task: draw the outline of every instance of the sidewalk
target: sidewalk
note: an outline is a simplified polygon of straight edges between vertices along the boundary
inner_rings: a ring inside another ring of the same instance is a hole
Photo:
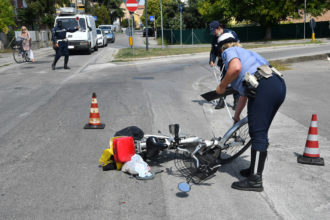
[[[300,43],[302,44],[311,42],[311,39],[298,39],[296,40],[282,40],[268,41],[248,42],[244,42],[241,44],[246,45],[252,45],[250,46],[257,45],[262,45],[262,44],[269,48],[270,45],[289,44]],[[209,44],[193,44],[195,45],[189,44],[178,45],[180,44],[176,45],[164,45],[165,48],[169,48],[192,47],[211,47],[211,45]],[[157,39],[156,41],[154,38],[155,37],[149,37],[148,40],[149,46],[152,48],[162,48],[162,45],[158,45]],[[330,38],[319,38],[315,40],[317,41],[321,41],[324,43],[330,43]],[[144,43],[145,45],[146,41],[144,38]]]
[[[12,52],[10,53],[0,53],[0,68],[4,66],[9,66],[7,65],[15,64],[16,63],[13,57],[13,53]],[[33,51],[36,62],[37,61],[39,60],[37,59],[46,55],[48,55],[55,54],[55,53],[52,47],[48,47],[46,48],[42,48],[34,50]]]

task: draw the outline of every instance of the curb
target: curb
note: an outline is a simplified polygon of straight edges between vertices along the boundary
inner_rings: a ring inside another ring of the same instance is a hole
[[[272,61],[277,62],[290,64],[291,63],[296,63],[308,61],[319,60],[329,60],[330,58],[330,53],[328,54],[321,54],[305,56],[296,57],[281,59],[269,59],[269,61]]]
[[[155,61],[160,61],[164,59],[169,59],[173,58],[180,59],[194,58],[205,57],[203,56],[210,54],[208,53],[197,53],[195,54],[187,54],[177,55],[163,56],[157,57],[139,58],[133,61],[117,62],[110,61],[109,63],[114,64],[119,66],[124,64],[127,65],[127,63],[131,64],[135,63],[139,63],[141,62],[150,60]],[[325,53],[327,54],[319,54],[304,56],[294,57],[279,59],[268,59],[268,61],[271,61],[283,63],[289,63],[287,64],[293,63],[309,61],[316,60],[325,60],[330,59],[330,52],[329,54]]]

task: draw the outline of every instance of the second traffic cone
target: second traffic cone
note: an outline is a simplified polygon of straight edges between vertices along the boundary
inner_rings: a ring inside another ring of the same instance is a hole
[[[299,164],[300,163],[304,164],[317,165],[324,166],[324,159],[320,157],[318,139],[318,133],[317,118],[316,114],[312,114],[312,120],[310,126],[307,139],[303,156],[299,156],[297,160]]]
[[[105,125],[106,124],[101,124],[100,119],[99,111],[98,108],[98,104],[97,100],[96,95],[94,92],[92,95],[92,101],[90,111],[89,123],[84,126],[84,129],[104,129]]]

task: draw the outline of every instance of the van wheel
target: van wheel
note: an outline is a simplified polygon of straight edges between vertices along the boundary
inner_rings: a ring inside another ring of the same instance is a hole
[[[94,48],[94,51],[98,51],[98,45],[96,44]]]
[[[89,47],[87,50],[87,54],[90,55],[92,53],[92,49]]]

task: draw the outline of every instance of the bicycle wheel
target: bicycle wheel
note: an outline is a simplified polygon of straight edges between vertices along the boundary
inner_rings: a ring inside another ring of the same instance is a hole
[[[24,53],[20,48],[21,47],[15,46],[13,48],[13,57],[16,63],[21,63],[25,62],[25,58]]]
[[[224,137],[221,142],[223,143],[223,148],[222,148],[220,156],[219,155],[220,164],[225,164],[230,162],[239,156],[246,150],[250,147],[251,143],[251,139],[249,135],[248,122],[247,118],[244,118],[232,127],[224,136]]]

